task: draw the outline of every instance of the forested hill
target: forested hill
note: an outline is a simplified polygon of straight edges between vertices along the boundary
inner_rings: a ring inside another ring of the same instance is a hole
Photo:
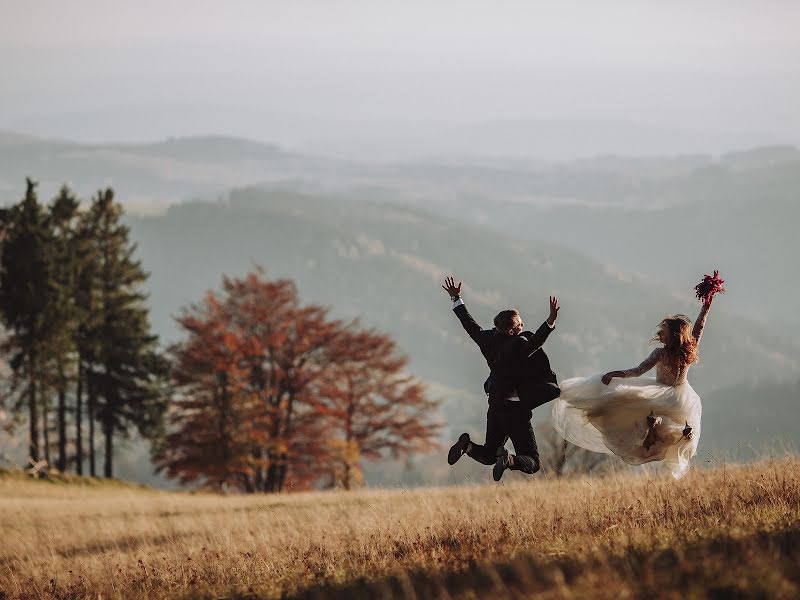
[[[222,274],[241,275],[255,264],[262,264],[270,275],[296,279],[303,300],[330,305],[337,316],[354,317],[391,333],[412,360],[411,369],[434,385],[433,392],[446,397],[445,412],[453,431],[479,427],[486,404],[479,389],[488,369],[451,312],[449,300],[439,286],[446,273],[465,281],[464,298],[478,320],[488,326],[497,309],[518,306],[528,326],[535,327],[546,315],[548,294],[558,294],[563,306],[556,333],[548,340],[547,349],[559,378],[636,365],[649,351],[648,340],[663,314],[679,311],[694,315],[699,308],[691,294],[694,278],[679,289],[669,289],[652,280],[615,271],[581,253],[551,243],[519,240],[489,228],[474,226],[412,208],[248,188],[232,192],[224,201],[172,206],[164,216],[129,218],[142,260],[150,275],[152,322],[167,342],[177,335],[172,318],[183,305],[199,300],[205,289],[217,287]],[[794,380],[800,376],[797,346],[792,339],[771,335],[758,324],[730,311],[723,296],[711,314],[701,350],[701,364],[692,369],[691,380],[701,395],[738,382],[767,379]],[[705,423],[702,445],[711,448],[725,432]]]
[[[231,187],[255,184],[315,195],[335,195],[339,201],[386,202],[413,206],[494,229],[498,234],[536,241],[547,240],[619,266],[622,270],[638,272],[679,288],[699,271],[719,266],[733,287],[729,305],[777,329],[788,325],[800,332],[800,323],[792,300],[800,291],[793,273],[793,256],[800,251],[792,226],[800,217],[797,193],[800,188],[800,150],[791,146],[763,147],[716,156],[697,154],[655,157],[602,156],[581,160],[553,162],[508,158],[446,158],[388,163],[363,163],[290,153],[274,145],[221,136],[179,138],[146,144],[81,144],[0,133],[0,188],[9,202],[18,198],[26,174],[41,182],[40,193],[45,198],[52,196],[65,181],[81,196],[87,197],[103,185],[113,185],[122,201],[135,211],[161,211],[167,205],[193,198],[224,197]]]
[[[728,279],[733,306],[765,322],[790,325],[800,333],[800,319],[794,309],[794,300],[800,292],[794,258],[800,251],[800,241],[795,233],[795,224],[800,218],[800,151],[790,147],[777,147],[730,154],[717,161],[660,180],[644,176],[637,184],[632,173],[618,188],[615,202],[608,193],[609,185],[599,185],[596,194],[602,194],[607,201],[587,202],[589,195],[580,192],[571,203],[564,195],[559,202],[551,196],[550,202],[533,202],[536,192],[531,191],[526,199],[494,195],[434,205],[443,213],[476,223],[486,224],[524,239],[551,240],[619,265],[625,270],[646,273],[662,281],[681,282],[699,269],[719,267]]]

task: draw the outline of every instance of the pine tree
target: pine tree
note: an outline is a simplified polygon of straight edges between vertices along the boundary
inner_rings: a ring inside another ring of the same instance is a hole
[[[74,243],[76,278],[73,294],[77,325],[73,332],[75,337],[74,344],[77,351],[77,381],[75,395],[75,420],[76,432],[75,447],[76,455],[75,460],[77,474],[83,474],[84,452],[84,434],[83,419],[85,410],[88,423],[88,444],[89,474],[96,477],[95,434],[94,430],[96,397],[98,385],[97,381],[99,346],[102,334],[100,327],[102,320],[99,283],[100,271],[100,255],[97,241],[100,213],[91,209],[80,214],[76,229]]]
[[[49,207],[49,222],[52,238],[51,250],[52,254],[51,260],[56,267],[53,273],[53,285],[55,297],[52,308],[54,312],[52,318],[53,328],[50,333],[50,352],[53,363],[53,382],[57,395],[57,412],[58,458],[56,464],[59,470],[64,471],[67,466],[66,400],[69,386],[76,378],[74,372],[76,332],[78,324],[78,314],[75,303],[75,290],[77,279],[76,227],[78,216],[79,202],[65,185]]]
[[[52,262],[52,248],[45,211],[38,201],[35,182],[28,178],[25,198],[6,213],[0,275],[0,308],[5,326],[10,332],[5,349],[10,358],[9,363],[14,375],[13,389],[20,394],[14,409],[19,410],[27,399],[29,430],[29,456],[32,461],[41,459],[40,418],[40,407],[46,391],[41,389],[49,350],[49,333],[52,329],[52,310],[54,299],[52,281],[54,266]]]
[[[95,398],[100,402],[91,409],[101,426],[105,442],[104,477],[113,477],[114,436],[118,434],[127,437],[131,427],[136,427],[143,436],[148,437],[159,433],[166,405],[162,384],[168,369],[167,361],[157,352],[157,337],[150,333],[147,310],[144,305],[146,296],[141,289],[148,276],[134,256],[136,245],[129,241],[129,228],[121,223],[122,207],[114,201],[113,190],[107,189],[98,193],[90,207],[91,219],[94,224],[94,241],[98,263],[95,284],[91,286],[98,294],[98,325],[94,330],[93,344],[97,353],[95,359],[99,369],[88,378],[90,401]]]

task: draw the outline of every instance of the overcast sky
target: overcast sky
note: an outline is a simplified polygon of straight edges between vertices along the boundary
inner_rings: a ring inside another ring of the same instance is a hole
[[[121,1],[91,0],[21,2],[0,0],[0,129],[36,129],[40,135],[49,124],[63,134],[65,115],[168,108],[215,107],[223,129],[236,109],[361,122],[371,121],[453,123],[527,119],[627,121],[726,133],[761,132],[800,140],[800,2],[711,2],[500,2],[262,1],[209,2],[200,0]],[[137,132],[120,127],[118,135],[135,138]]]

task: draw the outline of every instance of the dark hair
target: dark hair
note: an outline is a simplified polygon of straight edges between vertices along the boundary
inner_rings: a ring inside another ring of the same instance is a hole
[[[494,319],[494,326],[501,332],[510,335],[514,333],[514,329],[522,324],[522,320],[518,311],[514,309],[507,309],[509,310],[504,310],[497,314]]]

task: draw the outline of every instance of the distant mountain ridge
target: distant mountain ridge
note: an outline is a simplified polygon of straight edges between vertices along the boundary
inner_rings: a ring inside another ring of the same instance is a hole
[[[757,287],[746,283],[731,300],[740,310],[755,310],[765,301],[769,322],[800,324],[786,300],[800,293],[793,279],[782,274],[790,271],[798,239],[786,228],[797,219],[797,191],[800,187],[800,150],[793,146],[777,145],[732,152],[716,157],[705,154],[630,158],[608,155],[567,162],[514,159],[443,158],[437,161],[404,161],[392,163],[363,163],[289,153],[276,146],[227,136],[201,136],[141,144],[88,145],[0,133],[0,190],[6,203],[18,200],[26,174],[41,182],[40,195],[47,200],[66,181],[85,199],[103,185],[114,185],[122,202],[138,210],[163,211],[165,206],[189,199],[223,197],[230,188],[254,184],[275,189],[335,198],[342,203],[357,201],[406,204],[489,227],[506,235],[533,240],[544,239],[590,254],[627,272],[652,273],[652,277],[677,284],[712,263],[730,274],[732,282],[767,281],[770,292],[765,298]],[[704,257],[695,253],[697,242],[704,244]],[[534,226],[543,219],[549,224],[545,229]]]

